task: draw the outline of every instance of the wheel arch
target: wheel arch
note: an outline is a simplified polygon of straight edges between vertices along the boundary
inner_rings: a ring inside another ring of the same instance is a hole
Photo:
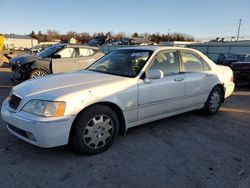
[[[96,105],[104,105],[108,107],[114,111],[118,117],[119,123],[119,127],[118,134],[123,135],[123,137],[126,133],[126,125],[124,115],[120,107],[117,105],[111,102],[97,102],[99,103],[95,103],[88,106],[83,109],[78,113],[73,122],[70,130],[69,141],[70,141],[74,131],[75,127],[75,123],[78,119],[81,113],[85,112],[86,111],[90,108]]]
[[[218,84],[214,86],[213,89],[216,87],[220,88],[222,92],[223,96],[222,104],[224,102],[225,98],[225,90],[223,84]]]
[[[49,74],[51,74],[52,73],[50,69],[50,62],[48,61],[41,60],[39,61],[34,61],[31,66],[31,71],[35,70],[36,69],[42,69],[48,73]]]

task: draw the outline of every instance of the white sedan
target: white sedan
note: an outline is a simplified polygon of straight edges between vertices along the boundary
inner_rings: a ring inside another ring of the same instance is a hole
[[[1,112],[2,119],[7,123],[7,129],[16,136],[25,141],[38,146],[48,148],[68,144],[77,152],[84,154],[95,154],[104,151],[110,147],[117,133],[125,134],[127,129],[132,127],[196,109],[202,109],[209,114],[215,114],[219,109],[225,98],[231,95],[234,89],[233,74],[230,68],[216,65],[202,53],[193,49],[172,47],[143,46],[119,49],[111,52],[93,64],[86,70],[71,73],[52,75],[27,81],[13,88],[8,98],[3,102]]]

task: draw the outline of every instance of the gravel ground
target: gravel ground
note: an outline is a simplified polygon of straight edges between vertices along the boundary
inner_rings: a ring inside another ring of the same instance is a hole
[[[73,153],[65,146],[56,148],[44,149],[33,146],[22,141],[9,134],[5,127],[5,123],[0,119],[0,187],[144,187],[196,188],[203,187],[214,188],[218,187],[225,188],[241,187],[250,188],[250,86],[239,86],[234,93],[222,106],[218,114],[211,116],[207,116],[198,111],[191,112],[147,124],[130,129],[125,137],[119,136],[117,137],[113,146],[107,151],[98,155],[92,156],[80,156]],[[6,98],[10,90],[13,85],[10,81],[10,72],[9,68],[0,68],[0,104],[4,98]]]

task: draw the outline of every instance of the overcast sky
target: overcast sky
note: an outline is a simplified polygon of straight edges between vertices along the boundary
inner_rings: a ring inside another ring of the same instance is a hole
[[[121,32],[125,32],[129,34],[134,32],[145,33],[145,32],[152,33],[156,32],[165,33],[169,33],[178,32],[190,34],[197,38],[201,38],[221,36],[236,36],[239,19],[242,19],[241,35],[244,37],[250,37],[250,0],[157,0],[107,0],[103,1],[99,0],[0,0],[0,33],[8,33],[25,34],[29,33],[33,30],[36,32],[40,31],[45,32],[49,29],[57,30],[61,33],[65,33],[69,31],[84,32],[105,32],[112,31],[116,33]]]

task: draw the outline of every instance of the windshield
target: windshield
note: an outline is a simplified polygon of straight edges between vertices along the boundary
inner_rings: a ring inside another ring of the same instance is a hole
[[[110,74],[122,76],[127,77],[136,77],[139,73],[153,52],[154,51],[146,50],[116,50],[111,52],[96,62],[88,68],[88,70],[100,72]]]
[[[64,46],[51,46],[47,48],[42,51],[36,55],[38,58],[46,58],[51,57],[51,55],[55,53],[57,51],[63,47]]]

